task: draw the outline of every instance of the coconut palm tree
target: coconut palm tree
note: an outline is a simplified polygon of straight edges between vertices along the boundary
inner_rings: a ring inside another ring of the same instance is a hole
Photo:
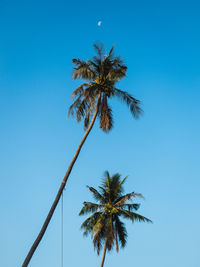
[[[127,232],[124,224],[121,220],[121,218],[129,219],[133,222],[137,221],[142,222],[151,222],[151,220],[135,212],[134,210],[138,210],[139,204],[132,202],[131,204],[126,202],[133,200],[137,197],[144,197],[140,194],[137,194],[133,192],[123,195],[123,185],[127,177],[122,180],[120,179],[120,175],[117,173],[111,176],[107,170],[104,176],[102,185],[99,187],[99,191],[93,188],[88,186],[89,189],[97,203],[87,202],[83,202],[83,207],[78,215],[84,215],[90,213],[92,213],[83,223],[80,228],[84,230],[84,234],[86,237],[90,233],[93,240],[94,247],[97,251],[98,256],[104,244],[103,253],[101,264],[101,267],[103,267],[105,259],[106,251],[111,251],[116,244],[117,253],[119,250],[119,243],[123,249],[127,242]]]
[[[111,130],[113,126],[112,110],[108,103],[111,98],[116,97],[124,102],[129,107],[133,117],[138,118],[141,114],[140,101],[136,99],[128,93],[117,88],[116,87],[116,83],[126,76],[127,67],[123,62],[119,56],[114,56],[113,49],[114,51],[114,45],[109,52],[108,55],[104,55],[104,46],[95,44],[94,47],[96,54],[91,60],[83,61],[79,59],[73,59],[72,61],[74,65],[73,79],[81,79],[86,81],[71,93],[75,100],[71,106],[70,106],[68,115],[75,115],[78,122],[84,119],[84,125],[85,133],[76,151],[74,156],[62,181],[55,199],[40,231],[29,252],[22,266],[22,267],[26,267],[40,242],[47,228],[64,189],[69,176],[76,160],[84,143],[94,124],[97,117],[99,117],[100,127],[105,133]]]

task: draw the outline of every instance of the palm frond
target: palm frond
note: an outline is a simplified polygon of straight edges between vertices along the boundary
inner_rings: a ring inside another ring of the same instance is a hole
[[[122,186],[128,177],[129,176],[125,176],[125,177],[121,182],[120,184],[123,189],[123,187]],[[123,192],[123,191],[122,190],[122,192]]]
[[[135,98],[128,93],[124,91],[120,90],[116,88],[114,88],[112,94],[112,96],[116,96],[121,100],[126,103],[128,107],[129,107],[132,114],[135,118],[139,118],[142,114],[142,110],[140,106],[140,101]]]
[[[100,89],[99,91],[99,85],[95,83],[90,83],[90,86],[89,86],[84,90],[83,95],[89,97],[89,98],[93,98],[97,99],[97,97],[99,93]]]
[[[84,120],[84,130],[86,131],[90,123],[90,112],[87,112],[87,113]]]
[[[126,76],[127,67],[125,66],[123,67],[122,67],[115,69],[114,68],[110,69],[107,75],[107,78],[115,82],[118,82],[119,81]]]
[[[91,119],[94,113],[94,111],[96,107],[96,105],[99,105],[95,103],[98,101],[96,101],[96,97],[94,96],[95,97],[89,96],[87,96],[87,99],[89,99],[89,104],[86,106],[88,107],[84,117],[84,130],[86,131],[89,126]],[[87,95],[86,93],[85,95]]]
[[[117,217],[119,216],[116,216],[115,221],[115,226],[118,237],[122,248],[124,248],[126,244],[127,240],[127,233],[124,223],[120,221],[121,220]]]
[[[100,192],[103,197],[105,202],[104,203],[108,202],[109,200],[109,194],[107,190],[103,187],[101,186],[97,187],[100,189]]]
[[[119,246],[118,239],[118,235],[116,227],[115,228],[115,239],[116,251],[119,252]]]
[[[103,185],[107,185],[107,182],[106,181],[111,179],[110,175],[108,170],[107,169],[104,173],[103,178]]]
[[[113,247],[115,241],[114,230],[112,216],[109,216],[109,217],[106,224],[106,230],[107,246],[107,250],[110,251]]]
[[[94,235],[93,241],[94,247],[97,251],[97,255],[99,255],[102,248],[102,244],[105,238],[105,227],[103,224],[101,228],[99,228],[99,231],[95,233],[97,234]]]
[[[149,219],[139,214],[129,211],[127,211],[123,209],[117,209],[120,211],[120,215],[121,215],[125,218],[129,219],[133,222],[137,221],[142,222],[151,222],[151,223],[153,222]]]
[[[75,116],[74,115],[76,112],[76,110],[80,104],[82,99],[82,98],[81,94],[74,102],[72,105],[70,105],[68,112],[68,118],[71,114],[71,116]]]
[[[72,77],[74,80],[79,78],[85,80],[93,80],[95,78],[95,74],[93,70],[91,69],[89,64],[86,62],[79,59],[73,59],[72,61],[75,66],[74,69],[74,73],[73,71]]]
[[[123,191],[123,187],[121,185],[121,179],[120,181],[121,175],[118,173],[114,174],[111,178],[110,192],[111,196],[111,200],[113,203],[116,199],[120,197]]]
[[[115,43],[110,50],[108,56],[109,57],[113,58],[112,57],[114,56],[113,52],[115,45]]]
[[[114,205],[116,206],[120,206],[118,205],[123,204],[129,200],[134,196],[134,192],[130,193],[129,193],[123,196],[118,198],[117,200],[116,198],[116,201]]]
[[[124,63],[120,56],[117,56],[112,59],[112,64],[113,68],[117,69],[118,68],[122,68],[120,67],[125,68],[126,68],[127,71],[127,67]]]
[[[104,173],[104,175],[102,183],[102,187],[106,190],[107,190],[108,194],[110,191],[111,177],[108,171],[106,170]]]
[[[100,127],[104,132],[108,132],[112,129],[113,125],[112,111],[107,102],[107,98],[104,94],[103,97],[100,108],[99,112],[100,118]]]
[[[91,69],[92,69],[95,74],[95,78],[96,76],[97,78],[100,73],[101,69],[100,65],[101,67],[101,61],[98,59],[94,60],[94,57],[93,60],[87,60],[88,64],[89,64]]]
[[[103,61],[103,57],[105,52],[105,49],[103,44],[99,42],[100,43],[96,43],[93,45],[97,55],[96,58],[100,60],[102,62]]]
[[[94,199],[95,199],[101,203],[104,203],[105,199],[104,201],[104,198],[95,188],[87,186],[90,191],[91,192],[92,192]]]
[[[102,212],[96,212],[94,213],[82,223],[81,228],[82,229],[84,230],[83,235],[86,236],[91,233],[94,226],[102,214]]]
[[[97,254],[98,256],[102,247],[102,243],[105,239],[106,238],[106,234],[107,216],[102,215],[94,226],[92,230],[92,234],[93,240],[94,248],[97,249]]]
[[[89,99],[85,97],[76,108],[76,117],[78,122],[80,122],[82,118],[84,118],[88,112],[89,108],[90,108],[90,104]]]
[[[92,230],[91,235],[93,238],[94,234],[95,234],[100,231],[103,226],[104,228],[104,222],[106,218],[103,216],[103,213],[98,219],[94,225]]]
[[[134,204],[120,204],[119,207],[123,209],[125,209],[129,211],[136,210],[138,210],[140,206],[140,204],[136,203],[132,203]]]
[[[90,213],[95,212],[102,209],[104,206],[104,205],[94,203],[90,202],[84,202],[83,205],[84,205],[79,214],[80,215],[84,215]]]
[[[85,83],[81,85],[75,89],[72,93],[72,97],[76,97],[78,94],[80,96],[83,92],[85,87],[87,87],[91,84],[87,83]]]
[[[123,196],[121,196],[117,199],[116,200],[114,205],[117,206],[121,205],[128,201],[129,200],[131,200],[133,198],[140,198],[145,199],[143,195],[139,193],[137,193],[131,192],[133,193],[129,193]]]

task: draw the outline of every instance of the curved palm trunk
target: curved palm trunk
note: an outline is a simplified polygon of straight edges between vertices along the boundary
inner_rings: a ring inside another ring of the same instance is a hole
[[[98,110],[98,105],[100,97],[101,96],[99,96],[96,109],[91,122],[80,143],[72,160],[65,175],[61,184],[59,190],[53,203],[48,214],[42,227],[30,250],[26,258],[25,259],[23,264],[22,267],[27,267],[33,255],[43,236],[45,232],[52,217],[64,189],[69,176],[73,167],[74,163],[75,163],[83,145],[93,126],[97,116]]]
[[[101,265],[101,267],[105,266],[104,265],[105,258],[107,247],[107,238],[105,241],[103,255]]]

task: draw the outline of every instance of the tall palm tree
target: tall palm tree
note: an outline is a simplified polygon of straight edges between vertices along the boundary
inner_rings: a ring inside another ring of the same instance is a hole
[[[136,119],[141,115],[140,102],[128,93],[117,88],[116,87],[116,83],[126,76],[127,67],[123,62],[119,56],[114,56],[113,49],[114,51],[114,45],[109,52],[108,55],[104,55],[104,46],[95,44],[94,46],[96,54],[91,60],[83,61],[79,59],[72,59],[74,66],[73,79],[81,79],[86,81],[76,89],[73,91],[72,95],[75,99],[72,105],[70,106],[68,115],[75,115],[78,122],[84,119],[84,125],[85,133],[82,139],[70,164],[61,184],[55,199],[41,229],[28,254],[22,266],[22,267],[26,267],[30,261],[46,230],[54,212],[75,162],[86,139],[92,128],[97,117],[98,116],[100,123],[100,127],[104,132],[108,132],[113,126],[112,110],[108,103],[109,99],[116,97],[123,101],[129,107],[132,114]]]
[[[115,244],[117,252],[119,251],[119,243],[123,249],[126,245],[127,239],[127,232],[124,223],[120,219],[121,217],[127,219],[131,220],[133,222],[137,221],[142,222],[151,222],[151,220],[133,211],[138,209],[140,205],[136,203],[127,203],[128,201],[133,200],[137,197],[144,197],[140,194],[137,194],[133,192],[123,195],[123,185],[127,177],[122,180],[120,179],[120,175],[117,173],[110,177],[108,170],[105,174],[102,185],[100,186],[98,191],[92,187],[88,187],[93,196],[98,203],[86,202],[83,203],[83,207],[78,215],[84,215],[89,213],[93,214],[85,220],[81,226],[84,231],[85,236],[91,234],[93,241],[94,247],[97,251],[98,256],[101,250],[104,242],[103,254],[101,263],[101,267],[103,267],[105,259],[106,251],[111,251]]]

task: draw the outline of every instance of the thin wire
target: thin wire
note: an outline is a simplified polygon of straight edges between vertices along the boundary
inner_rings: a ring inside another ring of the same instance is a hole
[[[63,193],[62,191],[61,204],[61,267],[63,267]]]

